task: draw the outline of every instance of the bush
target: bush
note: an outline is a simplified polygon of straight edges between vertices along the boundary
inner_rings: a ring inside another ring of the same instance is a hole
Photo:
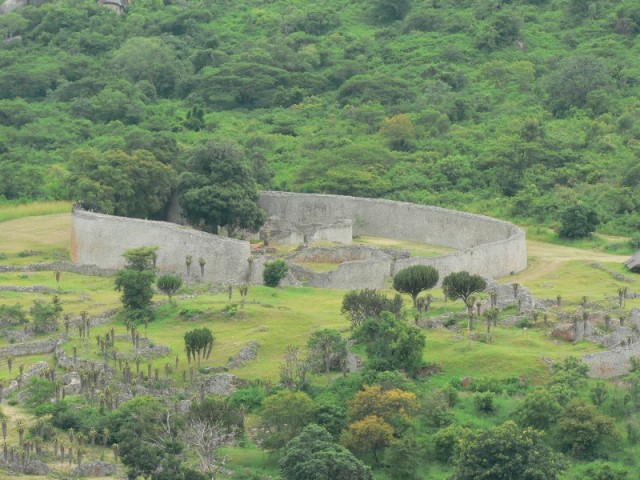
[[[495,394],[490,391],[485,392],[480,392],[473,395],[473,399],[475,407],[479,412],[486,413],[493,413],[495,410],[494,402]]]
[[[285,277],[288,271],[288,268],[286,264],[283,260],[278,260],[266,263],[264,268],[263,275],[264,284],[269,287],[276,288],[279,284],[281,280]]]
[[[585,478],[589,480],[626,480],[628,477],[628,471],[622,468],[605,463],[595,462],[588,467],[585,472],[586,476]]]
[[[560,215],[560,219],[561,225],[558,231],[558,235],[563,238],[574,239],[589,237],[593,233],[600,222],[596,211],[590,206],[581,202],[579,202],[574,205],[567,208]]]
[[[441,429],[434,435],[434,457],[439,461],[443,463],[448,463],[458,455],[460,440],[471,435],[472,431],[459,425],[450,425]]]
[[[243,406],[246,412],[250,413],[261,407],[262,403],[265,398],[265,394],[263,389],[258,387],[248,387],[250,388],[240,389],[233,393],[229,398],[229,403],[236,406]]]
[[[361,290],[352,290],[345,295],[342,302],[341,313],[351,320],[351,327],[356,328],[362,325],[367,318],[379,318],[384,310],[393,314],[400,319],[403,303],[402,298],[398,294],[391,300],[382,293],[374,289],[365,289]]]
[[[637,235],[628,240],[628,246],[633,249],[635,250],[640,249],[640,235]]]

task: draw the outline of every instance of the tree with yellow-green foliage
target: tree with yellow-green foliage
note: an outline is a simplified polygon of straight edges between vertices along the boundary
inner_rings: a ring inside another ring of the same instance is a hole
[[[365,385],[362,390],[358,392],[348,404],[349,415],[351,420],[359,420],[368,416],[373,415],[377,416],[390,423],[395,418],[409,419],[417,412],[419,405],[416,395],[411,392],[407,392],[396,388],[384,391],[380,385],[369,386]]]
[[[341,437],[341,443],[355,453],[361,456],[365,456],[369,453],[373,454],[375,463],[379,463],[379,453],[389,445],[393,438],[395,433],[393,427],[387,423],[384,419],[375,415],[370,415],[350,424],[348,428]]]

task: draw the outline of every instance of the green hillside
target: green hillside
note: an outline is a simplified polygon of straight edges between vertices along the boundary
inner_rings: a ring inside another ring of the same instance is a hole
[[[633,234],[640,227],[639,162],[640,8],[634,0],[393,1],[383,0],[314,2],[296,1],[177,1],[135,0],[122,16],[91,1],[64,0],[21,8],[0,18],[0,31],[5,40],[0,47],[0,197],[9,200],[38,199],[77,199],[86,195],[76,176],[96,158],[141,158],[140,148],[168,166],[174,183],[192,146],[202,139],[233,140],[241,144],[260,185],[267,188],[386,197],[487,213],[527,223],[555,225],[562,206],[581,200],[597,207],[603,233]]]

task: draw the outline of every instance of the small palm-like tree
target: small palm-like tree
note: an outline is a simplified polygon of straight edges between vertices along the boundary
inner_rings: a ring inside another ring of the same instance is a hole
[[[19,445],[22,447],[23,444],[24,434],[26,428],[24,424],[23,420],[18,420],[16,423],[16,431],[18,432],[19,438]]]
[[[199,263],[201,272],[201,277],[205,276],[204,275],[204,268],[206,264],[206,262],[204,258],[200,257],[199,259]]]
[[[98,434],[97,430],[94,428],[93,428],[89,431],[88,436],[89,440],[90,438],[91,446],[91,450],[93,453],[96,438]]]
[[[187,277],[191,276],[190,275],[191,263],[192,265],[193,258],[191,255],[187,255],[185,259],[185,262],[187,270]]]
[[[110,437],[110,431],[108,428],[104,428],[101,433],[102,439],[102,443],[104,448],[106,448],[106,445]]]
[[[7,427],[8,415],[4,412],[0,410],[0,421],[2,428],[3,441],[6,442],[7,436]]]

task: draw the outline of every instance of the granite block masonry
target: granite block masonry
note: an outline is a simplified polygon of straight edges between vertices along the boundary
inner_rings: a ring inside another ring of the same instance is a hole
[[[493,278],[505,276],[523,270],[527,264],[525,232],[513,224],[488,217],[428,206],[378,199],[359,198],[346,196],[263,191],[260,195],[259,204],[268,214],[295,223],[330,226],[346,220],[351,222],[354,235],[363,235],[418,242],[455,248],[456,252],[436,257],[418,257],[390,259],[383,266],[378,259],[347,262],[314,283],[319,286],[344,289],[371,288],[372,269],[376,271],[376,285],[383,287],[386,279],[404,267],[416,264],[432,265],[440,271],[440,280],[450,273],[463,270]],[[208,282],[237,284],[251,281],[259,283],[262,276],[252,274],[252,254],[249,242],[213,235],[173,223],[134,219],[100,214],[75,208],[72,217],[71,259],[74,263],[95,265],[101,268],[117,269],[124,265],[123,251],[142,246],[158,246],[157,268],[161,272],[173,272],[184,277]],[[192,263],[187,273],[186,256],[191,256]],[[201,270],[199,263],[201,258],[206,262]]]

